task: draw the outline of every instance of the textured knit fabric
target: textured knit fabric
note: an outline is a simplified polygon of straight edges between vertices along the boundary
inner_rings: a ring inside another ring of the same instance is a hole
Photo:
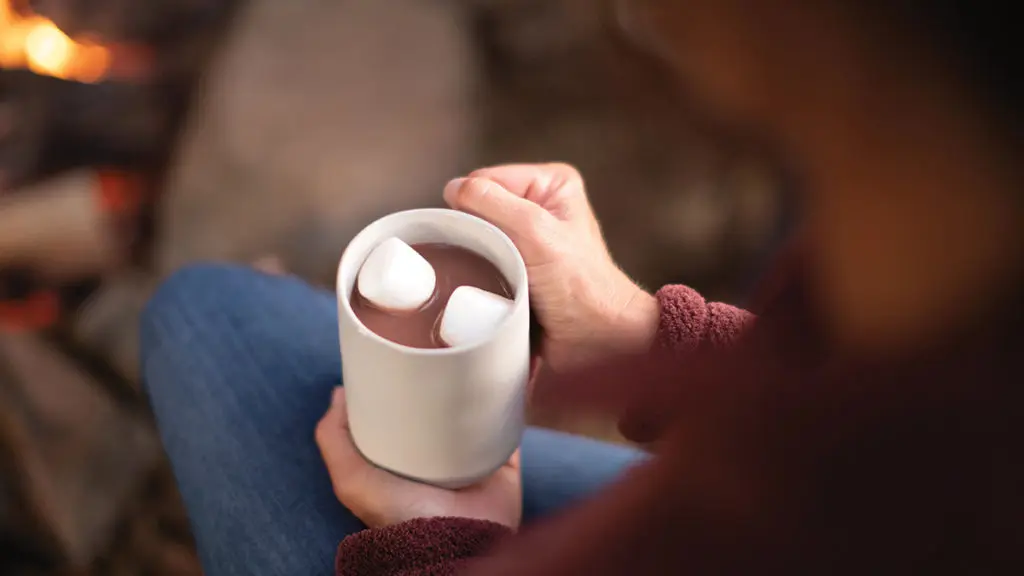
[[[368,530],[346,539],[337,556],[337,573],[349,576],[375,576],[379,574],[398,574],[412,576],[436,576],[452,574],[461,566],[460,559],[466,559],[484,553],[510,534],[510,530],[501,525],[485,521],[456,518],[418,519],[376,530]],[[418,553],[410,555],[409,545],[412,541],[427,544],[416,548]]]

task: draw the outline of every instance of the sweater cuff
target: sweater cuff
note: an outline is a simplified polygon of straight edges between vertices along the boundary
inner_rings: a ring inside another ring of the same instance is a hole
[[[746,311],[722,303],[707,303],[699,293],[688,287],[680,285],[670,285],[662,288],[656,294],[660,309],[659,325],[655,339],[653,350],[673,355],[684,355],[707,347],[718,348],[727,346],[737,340],[753,322],[755,317]],[[651,384],[652,388],[645,391],[644,400],[624,408],[622,417],[619,423],[619,430],[627,439],[643,444],[654,442],[662,436],[666,425],[671,419],[669,398],[678,382],[667,381]]]
[[[466,560],[482,554],[494,546],[498,541],[513,533],[508,527],[490,521],[451,517],[445,518],[421,518],[382,528],[365,530],[346,537],[339,546],[336,559],[336,576],[419,576],[451,574]]]
[[[676,352],[689,352],[706,345],[717,347],[726,346],[736,341],[754,321],[754,315],[735,307],[720,303],[709,303],[696,291],[684,285],[669,285],[660,289],[656,295],[661,310],[658,330],[655,341],[655,348]]]

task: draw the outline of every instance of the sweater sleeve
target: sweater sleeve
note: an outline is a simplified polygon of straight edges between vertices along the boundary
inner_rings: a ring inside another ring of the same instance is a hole
[[[709,303],[696,291],[688,287],[680,285],[668,285],[658,291],[656,296],[659,302],[661,312],[655,346],[672,351],[687,352],[695,350],[703,346],[721,347],[731,344],[752,324],[755,317],[751,313],[723,303]]]
[[[466,560],[485,553],[504,537],[511,534],[511,530],[504,526],[488,521],[459,518],[420,518],[384,528],[363,530],[344,539],[339,546],[336,559],[336,576],[445,576],[454,574]]]
[[[704,349],[726,347],[737,341],[754,322],[755,316],[747,311],[722,303],[709,303],[696,291],[683,285],[670,285],[662,288],[656,294],[660,310],[659,324],[654,343],[654,349],[677,355],[692,353]],[[672,404],[665,401],[673,391],[664,387],[656,387],[637,395],[638,399],[624,409],[619,424],[619,430],[629,440],[643,444],[654,442],[661,437],[664,423],[672,416],[667,412]],[[675,386],[679,383],[669,382],[663,386]]]

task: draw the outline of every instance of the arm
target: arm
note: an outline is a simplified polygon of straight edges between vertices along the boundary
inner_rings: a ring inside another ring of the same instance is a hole
[[[687,353],[701,348],[726,346],[738,339],[754,321],[754,314],[726,304],[708,302],[696,291],[684,285],[667,285],[652,296],[623,274],[622,283],[629,287],[620,291],[632,293],[627,303],[618,314],[601,323],[608,328],[600,336],[600,356],[658,350],[676,354]]]
[[[336,562],[337,576],[429,576],[454,574],[471,558],[483,555],[512,532],[507,528],[492,522],[459,518],[421,518],[382,528],[362,531],[346,538],[339,547]],[[702,345],[719,346],[733,342],[753,320],[753,315],[728,305],[706,302],[695,290],[682,286],[668,286],[660,290],[655,297],[645,294],[632,302],[629,319],[636,322],[630,328],[639,336],[646,331],[648,341],[653,341],[655,346],[681,352],[699,349]],[[643,409],[644,418],[626,418],[622,425],[629,432],[626,436],[643,438],[652,421],[649,416],[658,412]]]
[[[511,529],[489,521],[460,518],[421,518],[383,528],[365,530],[347,537],[339,546],[336,561],[337,576],[436,576],[454,574],[463,564],[465,560],[485,553],[504,537],[511,534]]]
[[[683,285],[670,285],[662,288],[653,296],[646,295],[637,300],[632,318],[635,323],[634,333],[647,333],[646,341],[651,348],[677,355],[692,353],[703,349],[724,347],[736,342],[754,322],[755,315],[724,303],[709,303],[696,291]],[[672,416],[666,412],[669,403],[665,402],[671,390],[659,388],[647,391],[639,396],[643,400],[635,401],[625,409],[619,423],[619,430],[628,439],[638,443],[651,443],[661,436],[663,424]]]
[[[716,348],[732,344],[754,324],[754,314],[726,304],[707,302],[696,290],[680,285],[670,285],[662,288],[652,300],[656,301],[657,324],[648,321],[653,327],[648,327],[654,347],[675,352],[687,352],[706,347]],[[755,292],[754,310],[761,314],[771,314],[774,308],[784,304],[802,286],[806,244],[798,233],[784,246],[774,258],[768,272],[761,280]],[[641,304],[635,318],[651,315],[651,304]],[[643,312],[644,306],[649,311]]]

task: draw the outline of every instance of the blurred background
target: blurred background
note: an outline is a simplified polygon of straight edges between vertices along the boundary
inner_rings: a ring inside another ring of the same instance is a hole
[[[438,205],[445,181],[478,166],[508,162],[565,161],[582,171],[614,256],[624,269],[649,289],[671,282],[688,283],[712,298],[741,303],[788,223],[788,182],[783,171],[762,152],[690,110],[669,69],[626,36],[613,8],[585,0],[147,0],[0,0],[0,574],[199,574],[186,520],[138,385],[136,316],[157,281],[181,265],[200,260],[255,262],[330,287],[337,261],[348,240],[372,219],[399,209]],[[539,423],[611,438],[613,425],[547,414],[533,416]]]

